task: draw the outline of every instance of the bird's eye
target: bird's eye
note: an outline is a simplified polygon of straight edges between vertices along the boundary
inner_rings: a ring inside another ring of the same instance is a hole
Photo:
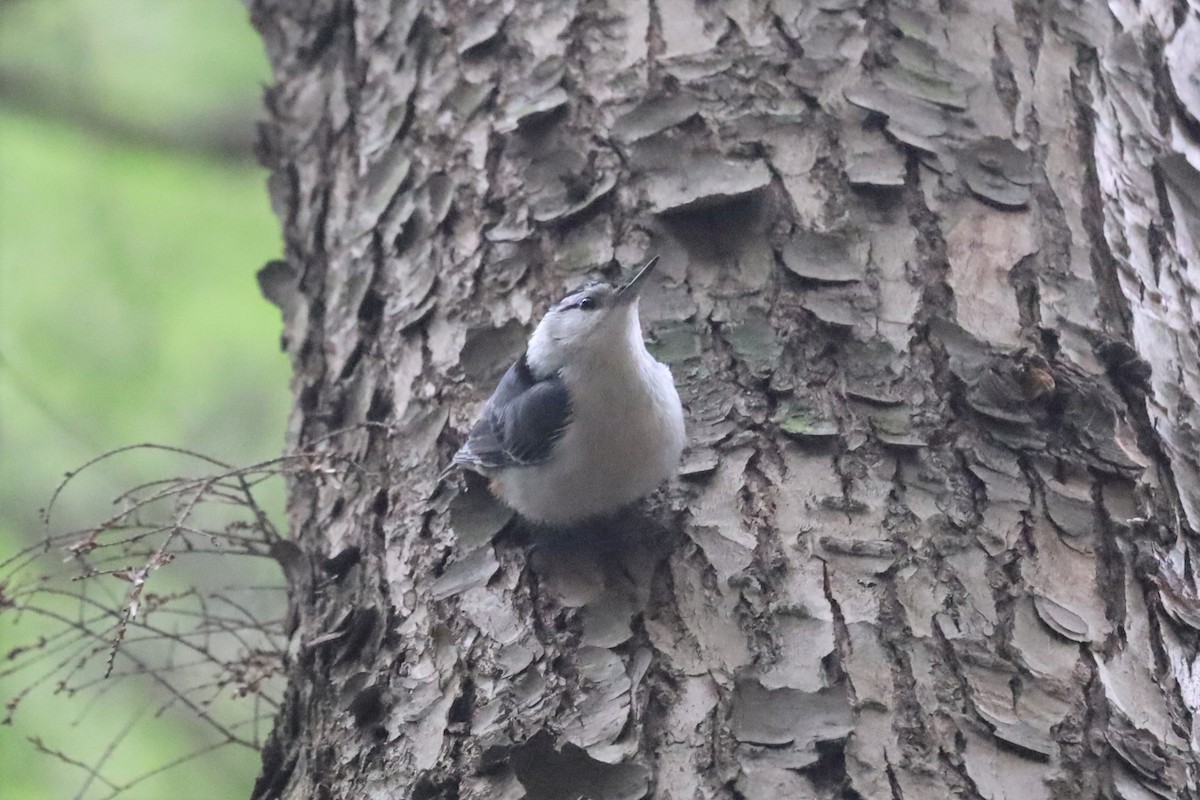
[[[584,310],[594,310],[596,307],[596,302],[594,298],[590,297],[583,297],[577,304],[577,308]]]

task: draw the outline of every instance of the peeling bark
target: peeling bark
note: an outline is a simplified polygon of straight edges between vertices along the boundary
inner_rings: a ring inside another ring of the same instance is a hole
[[[295,368],[291,445],[350,455],[360,470],[299,478],[290,486],[293,628],[287,700],[267,749],[255,798],[1061,798],[1198,796],[1200,431],[1200,13],[1181,2],[818,2],[486,3],[249,0],[276,71],[260,148],[286,239],[286,260],[263,275],[285,315],[284,341]],[[436,475],[547,303],[573,282],[636,264],[660,253],[662,279],[647,291],[643,312],[655,351],[672,365],[687,407],[690,444],[680,479],[645,505],[586,531],[557,535],[527,529],[481,490],[436,492]]]

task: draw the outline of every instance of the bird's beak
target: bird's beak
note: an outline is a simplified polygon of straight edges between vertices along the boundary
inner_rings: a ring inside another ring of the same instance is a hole
[[[632,303],[638,296],[643,285],[654,269],[659,260],[659,256],[654,256],[635,276],[616,290],[617,305],[626,305]]]

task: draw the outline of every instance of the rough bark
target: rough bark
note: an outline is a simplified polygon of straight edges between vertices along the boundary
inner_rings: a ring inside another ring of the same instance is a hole
[[[1134,798],[1197,796],[1200,619],[1195,566],[1200,526],[1200,346],[1200,92],[1196,85],[1200,16],[1181,2],[852,2],[386,2],[382,0],[250,0],[276,71],[262,147],[286,240],[286,261],[263,272],[264,288],[285,308],[285,342],[295,366],[291,446],[351,457],[358,469],[295,480],[288,503],[296,548],[287,557],[294,616],[286,705],[266,753],[257,798]],[[435,476],[547,302],[584,275],[615,273],[659,253],[664,275],[642,303],[654,349],[673,366],[688,412],[690,443],[681,478],[639,510],[572,536],[526,530],[480,491],[435,490]]]

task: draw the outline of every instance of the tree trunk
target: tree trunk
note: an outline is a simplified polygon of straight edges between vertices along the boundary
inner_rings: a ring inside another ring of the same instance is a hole
[[[292,635],[286,703],[266,753],[255,798],[986,798],[990,799],[1198,797],[1200,439],[1200,252],[1200,15],[1181,1],[894,3],[845,0],[463,3],[369,0],[249,0],[276,70],[262,148],[286,241],[286,261],[263,271],[264,289],[285,309],[285,342],[295,365],[291,447],[313,453],[311,474],[290,486]],[[556,535],[522,526],[481,489],[436,488],[436,476],[547,304],[586,274],[613,277],[657,252],[663,267],[641,304],[653,350],[672,367],[687,409],[690,442],[679,480],[638,508],[585,530]]]

